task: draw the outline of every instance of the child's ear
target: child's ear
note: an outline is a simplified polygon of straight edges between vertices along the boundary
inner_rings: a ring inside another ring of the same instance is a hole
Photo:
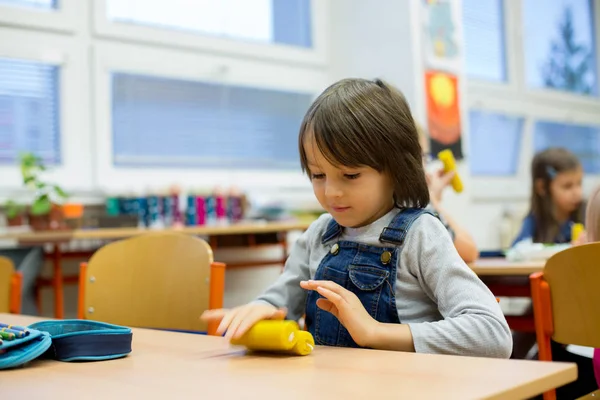
[[[545,183],[543,178],[539,178],[535,180],[535,184],[534,185],[536,194],[540,196],[546,196],[546,191],[544,183]]]

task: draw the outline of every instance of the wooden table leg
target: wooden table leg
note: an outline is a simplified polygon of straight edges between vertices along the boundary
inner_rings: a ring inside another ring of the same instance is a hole
[[[54,299],[55,303],[55,318],[60,319],[64,319],[64,303],[63,282],[61,260],[61,251],[59,243],[55,243],[53,250],[53,270],[54,274],[53,279]]]

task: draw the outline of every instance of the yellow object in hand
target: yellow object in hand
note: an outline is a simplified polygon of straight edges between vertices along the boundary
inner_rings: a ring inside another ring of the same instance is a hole
[[[573,223],[571,229],[571,239],[572,241],[576,241],[584,230],[584,225],[580,223]]]
[[[455,173],[451,181],[451,184],[455,192],[460,193],[463,191],[463,184],[461,179],[457,172],[456,166],[456,162],[452,152],[449,148],[438,153],[438,159],[443,162],[443,167],[444,173],[446,173],[454,171]]]
[[[307,355],[311,353],[315,346],[313,337],[309,332],[301,330],[295,321],[275,320],[264,320],[258,322],[240,338],[231,340],[231,344],[244,346],[250,350],[268,351],[300,355]]]

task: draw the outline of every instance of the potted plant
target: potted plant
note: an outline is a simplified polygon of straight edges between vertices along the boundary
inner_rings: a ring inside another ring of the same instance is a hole
[[[48,183],[41,179],[40,175],[46,169],[41,158],[31,153],[25,153],[20,156],[20,164],[23,184],[34,192],[34,196],[29,211],[29,222],[33,230],[63,229],[65,225],[61,205],[68,196],[61,187],[55,184]]]
[[[13,200],[9,200],[4,204],[4,209],[7,220],[7,226],[20,226],[25,225],[26,221],[26,206],[18,203]]]

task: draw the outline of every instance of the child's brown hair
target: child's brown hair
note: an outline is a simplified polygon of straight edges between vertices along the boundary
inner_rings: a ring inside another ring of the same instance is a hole
[[[304,141],[309,137],[313,138],[319,150],[331,164],[353,167],[368,166],[382,173],[388,174],[394,185],[394,200],[397,205],[424,208],[429,202],[429,195],[422,163],[422,152],[415,124],[409,106],[401,92],[379,79],[373,81],[362,79],[344,79],[328,87],[313,103],[307,112],[301,125],[299,137],[299,147],[302,169],[311,177],[304,148]]]
[[[553,201],[550,194],[550,187],[551,183],[559,173],[572,171],[582,167],[578,157],[568,150],[563,148],[549,148],[534,155],[531,169],[532,187],[530,205],[530,212],[533,216],[535,221],[535,228],[533,237],[533,241],[537,243],[552,243],[560,229],[559,224],[554,215],[553,210]],[[585,206],[583,203],[578,209],[572,212],[570,217],[573,222],[582,223]]]

